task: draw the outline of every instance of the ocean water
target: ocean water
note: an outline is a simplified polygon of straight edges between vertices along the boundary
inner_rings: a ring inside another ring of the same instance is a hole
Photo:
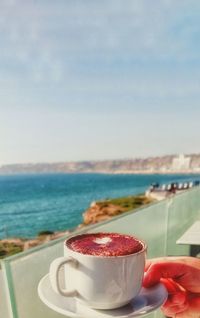
[[[73,228],[82,222],[82,214],[89,206],[92,201],[109,198],[113,198],[142,193],[154,182],[165,183],[184,180],[200,180],[199,176],[191,175],[125,175],[100,174],[46,174],[42,175],[20,175],[0,176],[0,238],[13,236],[22,237],[35,237],[40,231],[47,230],[58,231]]]

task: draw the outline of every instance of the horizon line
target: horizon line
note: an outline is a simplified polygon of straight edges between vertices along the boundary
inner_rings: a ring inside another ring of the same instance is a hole
[[[53,161],[52,162],[46,161],[28,162],[22,162],[4,163],[0,165],[0,168],[7,166],[18,165],[30,165],[47,164],[51,165],[52,164],[72,163],[95,162],[114,161],[118,160],[121,161],[132,160],[141,159],[146,160],[144,159],[153,158],[172,157],[181,155],[188,156],[200,155],[200,151],[199,153],[175,153],[159,155],[140,156],[130,157],[118,158],[106,159],[89,159],[75,160],[71,160]]]

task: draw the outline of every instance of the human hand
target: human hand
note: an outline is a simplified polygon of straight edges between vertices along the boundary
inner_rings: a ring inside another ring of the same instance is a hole
[[[168,292],[168,298],[162,309],[165,315],[169,317],[184,318],[200,318],[200,259],[191,257],[168,257],[164,258],[160,258],[156,259],[148,260],[146,264],[146,271],[143,283],[144,287],[150,287],[160,282],[164,284]]]

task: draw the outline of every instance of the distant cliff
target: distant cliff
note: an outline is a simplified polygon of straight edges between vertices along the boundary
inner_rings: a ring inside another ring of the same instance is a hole
[[[113,217],[131,210],[131,211],[147,204],[149,204],[155,201],[157,201],[156,200],[149,197],[149,198],[144,195],[137,195],[135,196],[131,196],[125,197],[106,200],[104,201],[92,202],[90,206],[83,214],[83,225],[87,225],[92,224],[111,219]]]
[[[45,163],[38,163],[16,164],[4,165],[0,167],[0,174],[33,173],[164,173],[173,172],[172,165],[173,160],[177,155],[166,155],[168,156],[154,157],[143,158],[127,159],[113,160],[91,161],[69,162]],[[187,156],[191,157],[191,162],[190,167],[187,172],[191,172],[200,171],[200,154],[192,154]]]

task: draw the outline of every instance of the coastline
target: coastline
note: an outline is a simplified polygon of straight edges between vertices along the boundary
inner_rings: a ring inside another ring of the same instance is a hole
[[[93,171],[89,170],[79,171],[40,171],[42,172],[34,171],[30,171],[10,172],[4,173],[0,171],[0,176],[31,175],[51,175],[58,174],[56,175],[63,174],[75,175],[82,174],[96,174],[121,175],[131,175],[129,174],[136,175],[200,175],[200,170],[196,170],[192,169],[190,170],[111,170],[101,170]]]
[[[170,175],[174,176],[187,175],[196,175],[200,176],[200,171],[192,171],[194,170],[188,171],[161,171],[150,171],[142,170],[144,171],[123,170],[119,170],[117,171],[89,171],[79,172],[81,171],[73,172],[26,172],[6,173],[1,173],[0,171],[0,177],[22,176],[26,176],[41,175],[68,175],[66,174],[73,175],[95,174],[110,175],[139,175],[137,176],[144,175]]]
[[[184,170],[179,170],[161,171],[154,171],[150,170],[148,171],[144,170],[140,171],[136,170],[135,171],[131,170],[125,170],[127,171],[122,170],[121,171],[117,171],[112,173],[113,174],[125,174],[142,175],[191,175],[200,175],[200,171],[196,172],[198,171],[190,170],[192,171]]]
[[[92,202],[89,207],[82,215],[82,222],[76,227],[72,229],[67,229],[63,231],[58,231],[54,232],[48,231],[44,231],[40,232],[37,236],[31,239],[27,239],[22,237],[10,237],[0,240],[0,259],[7,257],[26,250],[39,245],[44,244],[52,240],[54,240],[72,233],[79,229],[87,226],[93,224],[108,220],[118,215],[138,208],[147,204],[149,204],[157,200],[146,197],[143,193],[138,195],[130,196],[118,198]]]

